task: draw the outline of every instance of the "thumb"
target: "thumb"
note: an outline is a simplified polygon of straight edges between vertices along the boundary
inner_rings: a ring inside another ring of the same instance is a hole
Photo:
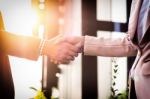
[[[79,45],[77,44],[82,42],[82,36],[71,36],[66,38],[67,42],[68,42],[74,45]]]

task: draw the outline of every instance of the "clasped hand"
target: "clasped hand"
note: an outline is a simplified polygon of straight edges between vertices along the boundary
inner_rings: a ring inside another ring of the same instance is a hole
[[[48,57],[49,55],[49,57],[51,61],[52,62],[56,64],[68,64],[69,62],[74,60],[76,56],[77,58],[78,54],[79,53],[80,53],[83,46],[83,37],[81,36],[70,36],[66,37],[62,36],[58,36],[50,40],[48,40],[45,42],[45,46],[44,49],[43,54],[46,54]]]

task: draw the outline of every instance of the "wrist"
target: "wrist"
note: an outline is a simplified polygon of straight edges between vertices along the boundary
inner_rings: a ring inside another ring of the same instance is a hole
[[[76,36],[77,44],[76,45],[79,49],[79,53],[82,53],[84,50],[84,41],[85,37],[83,36],[78,36],[77,38]]]
[[[82,36],[81,39],[81,52],[84,52],[84,48],[85,36]]]
[[[42,39],[39,47],[39,55],[46,55],[46,54],[47,50],[46,52],[47,47],[48,43],[47,45],[48,41],[48,40],[43,39],[43,41]]]

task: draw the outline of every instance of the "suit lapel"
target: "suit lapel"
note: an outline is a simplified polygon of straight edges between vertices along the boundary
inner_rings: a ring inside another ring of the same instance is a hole
[[[129,34],[132,41],[133,41],[136,36],[135,35],[136,30],[137,26],[138,17],[140,10],[141,4],[141,0],[132,0],[131,10],[129,22],[128,29],[128,34]],[[129,97],[127,98],[132,99],[133,97],[131,91],[132,91],[131,88],[131,78],[133,71],[135,67],[136,62],[135,61],[130,71],[129,84]],[[133,84],[132,86],[134,86]]]
[[[142,0],[133,0],[132,3],[130,17],[129,21],[128,32],[129,34],[131,39],[133,40],[133,38],[135,34],[137,26],[138,17],[140,10]]]
[[[145,41],[145,39],[146,41],[149,37],[148,35],[150,34],[148,32],[150,31],[148,30],[150,27],[150,9],[147,16],[147,17],[145,29],[144,31],[144,35],[141,40],[140,45],[142,45]],[[146,37],[147,35],[148,37]],[[146,38],[147,38],[147,39],[146,39]]]
[[[147,18],[147,20],[145,32],[146,32],[148,28],[150,25],[150,10],[149,10]],[[150,8],[149,7],[149,9],[150,9]]]

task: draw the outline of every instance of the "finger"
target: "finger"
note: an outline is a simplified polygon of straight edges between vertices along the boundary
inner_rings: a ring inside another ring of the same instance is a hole
[[[65,43],[64,46],[65,44],[66,49],[68,49],[74,52],[78,52],[79,50],[80,49],[76,46],[69,43]]]
[[[77,57],[78,55],[78,53],[70,50],[68,50],[66,54],[66,56],[68,56]]]
[[[50,59],[50,62],[56,64],[60,64],[58,63],[60,62],[55,59]]]
[[[74,56],[66,56],[66,59],[69,60],[73,61],[75,59]]]
[[[54,61],[54,59],[50,59],[50,62],[53,63]]]
[[[67,54],[63,54],[58,57],[57,56],[57,61],[62,61],[60,62],[65,61],[67,60],[68,61],[73,61],[74,60],[74,56],[72,55],[70,55],[66,53]]]
[[[54,60],[54,64],[58,64],[59,62],[56,60]]]
[[[79,52],[83,51],[83,47],[84,47],[82,43],[83,42],[79,42],[79,43],[75,45],[78,49]]]
[[[64,60],[59,62],[62,64],[69,64],[70,62],[70,60]]]
[[[80,42],[80,37],[76,36],[67,36],[69,37],[65,37],[66,41],[72,44],[78,44],[76,43]]]
[[[74,56],[70,56],[66,53],[67,54],[62,54],[58,57],[57,58],[57,62],[58,60],[59,64],[66,64],[70,63],[70,61],[74,60]]]

